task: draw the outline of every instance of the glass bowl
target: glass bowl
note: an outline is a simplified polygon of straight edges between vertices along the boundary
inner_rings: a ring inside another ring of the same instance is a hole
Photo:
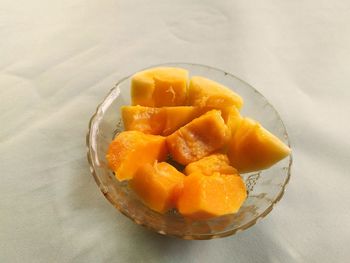
[[[91,172],[99,188],[104,195],[118,210],[136,223],[164,235],[174,236],[185,239],[209,239],[228,236],[251,227],[259,220],[269,214],[275,205],[282,197],[290,177],[292,159],[291,155],[268,169],[252,173],[242,174],[248,190],[248,197],[239,211],[235,214],[226,215],[207,220],[191,221],[184,218],[175,211],[171,211],[166,214],[160,214],[151,210],[140,202],[133,192],[128,187],[127,182],[120,182],[116,180],[113,173],[108,167],[105,156],[108,146],[116,134],[123,130],[120,112],[121,106],[130,104],[130,76],[119,81],[99,106],[90,121],[87,137],[88,158]],[[241,112],[243,116],[248,116],[255,119],[289,146],[288,136],[284,125],[278,113],[268,101],[256,90],[248,84],[227,72],[204,65],[181,63],[167,63],[159,66],[171,66],[184,68],[190,71],[190,75],[201,75],[230,87],[243,97],[245,103]]]

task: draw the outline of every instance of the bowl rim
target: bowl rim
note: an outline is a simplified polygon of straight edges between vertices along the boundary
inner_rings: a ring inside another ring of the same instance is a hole
[[[290,149],[291,149],[290,141],[286,127],[281,118],[280,115],[276,109],[261,93],[248,83],[228,72],[219,68],[197,63],[177,62],[167,62],[169,63],[164,63],[152,65],[139,70],[120,79],[107,94],[103,99],[101,103],[98,104],[94,113],[89,121],[87,134],[86,135],[87,159],[89,164],[89,168],[92,175],[101,192],[110,203],[120,212],[135,223],[144,227],[152,231],[162,235],[191,240],[207,240],[215,238],[220,238],[230,236],[254,226],[256,223],[264,218],[272,211],[275,206],[283,197],[291,177],[291,169],[293,161],[292,151],[290,154],[288,166],[287,177],[279,192],[276,197],[266,209],[260,214],[254,217],[253,219],[237,228],[217,234],[204,234],[182,235],[172,234],[166,233],[137,220],[136,220],[127,213],[116,203],[113,200],[105,186],[101,182],[97,175],[93,161],[93,154],[91,141],[92,139],[92,135],[91,131],[97,115],[101,111],[101,107],[109,96],[118,88],[119,84],[129,78],[134,74],[140,71],[155,67],[181,65],[205,67],[211,69],[221,72],[240,81],[249,87],[257,93],[264,99],[265,99],[275,112],[280,121],[283,128],[285,138]]]

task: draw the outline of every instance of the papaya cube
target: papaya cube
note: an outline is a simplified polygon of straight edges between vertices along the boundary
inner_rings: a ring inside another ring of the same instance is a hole
[[[136,105],[138,106],[125,106],[121,107],[121,113],[124,125],[125,130],[134,130],[143,132],[149,134],[159,135],[162,134],[165,127],[166,119],[166,111],[162,108],[147,107]]]
[[[156,163],[153,165],[147,164],[139,168],[132,179],[128,182],[130,186],[140,198],[144,204],[153,210],[162,213],[164,213],[173,208],[175,208],[177,199],[182,189],[183,185],[184,174],[178,171],[172,166],[165,162],[160,163]]]
[[[203,112],[204,111],[200,108],[191,106],[180,106],[176,107],[164,107],[163,109],[165,110],[166,114],[166,121],[164,129],[162,135],[166,136],[171,134],[194,119],[200,116]]]
[[[219,110],[211,110],[187,124],[166,138],[168,148],[174,160],[181,164],[186,165],[189,163],[196,161],[208,155],[221,148],[227,140],[228,130],[222,118]]]
[[[161,135],[167,136],[197,117],[200,116],[203,110],[197,107],[189,106],[166,107],[158,108],[141,106],[137,105],[138,106],[125,106],[121,107],[121,112],[125,130],[134,130],[141,131],[148,134]]]
[[[230,166],[228,157],[224,154],[218,153],[216,153],[203,158],[197,161],[191,163],[186,166],[184,171],[186,175],[190,175],[192,173],[199,172],[203,174],[208,176],[213,174],[216,172],[218,172],[222,174],[236,174],[238,173],[236,169],[234,167]]]
[[[237,108],[233,106],[226,110],[226,112],[225,112],[227,117],[226,119],[226,123],[229,129],[229,131],[230,137],[234,135],[242,121],[242,117],[240,114],[240,113]]]
[[[195,172],[185,178],[183,188],[177,202],[177,210],[184,216],[196,220],[203,220],[222,215],[236,213],[246,199],[247,195],[245,184],[239,175],[224,175],[219,173],[215,173],[209,177],[199,172]]]
[[[144,106],[155,107],[155,103],[153,98],[153,94],[155,89],[154,81],[152,77],[148,76],[147,74],[143,72],[139,72],[134,75],[133,76],[131,80],[131,104],[134,105],[139,105]]]
[[[289,147],[282,142],[281,140],[264,128],[257,122],[248,118],[244,118],[235,133],[228,142],[228,156],[232,165],[241,173],[256,171],[268,168],[277,162],[289,155],[291,151]]]
[[[115,139],[110,143],[106,156],[109,166],[115,173],[116,178],[121,181],[131,179],[139,167],[148,163],[153,163],[157,160],[165,160],[167,156],[165,137],[147,134],[137,131],[124,131],[117,135]]]
[[[188,99],[189,105],[197,106],[202,107],[210,107],[220,109],[227,107],[236,106],[239,110],[243,104],[243,99],[239,95],[223,85],[214,81],[198,76],[193,76],[190,81],[188,95]]]
[[[172,106],[186,105],[186,100],[188,76],[188,71],[184,69],[171,67],[158,67],[136,73],[132,76],[131,83],[131,95],[132,105],[137,105],[153,107]]]

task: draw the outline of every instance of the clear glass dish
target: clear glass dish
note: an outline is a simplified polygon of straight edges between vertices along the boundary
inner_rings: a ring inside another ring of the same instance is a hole
[[[290,177],[292,156],[288,157],[266,170],[242,175],[248,190],[248,197],[238,213],[201,221],[189,221],[174,211],[163,215],[151,210],[140,202],[135,195],[128,187],[126,182],[120,182],[116,180],[112,172],[108,167],[105,156],[109,144],[116,134],[123,130],[120,113],[120,106],[130,104],[130,76],[119,81],[99,106],[90,121],[87,137],[88,157],[91,172],[98,186],[104,195],[118,210],[136,223],[164,235],[174,236],[185,239],[209,239],[228,236],[251,227],[259,220],[269,214],[275,205],[282,197]],[[241,112],[243,116],[248,116],[257,120],[264,126],[289,146],[288,136],[284,125],[278,113],[268,101],[256,90],[248,84],[229,73],[204,65],[181,63],[168,63],[161,66],[173,66],[188,69],[191,75],[200,75],[221,83],[229,87],[242,96],[245,102]]]

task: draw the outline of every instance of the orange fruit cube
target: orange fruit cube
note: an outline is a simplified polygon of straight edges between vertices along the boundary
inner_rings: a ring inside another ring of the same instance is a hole
[[[203,113],[203,110],[197,107],[189,106],[166,107],[158,108],[141,106],[125,106],[121,107],[122,118],[124,124],[125,130],[135,130],[150,134],[167,136],[186,124]]]
[[[245,184],[239,175],[225,175],[218,173],[214,173],[213,175],[207,176],[199,172],[195,172],[185,178],[183,188],[177,202],[177,208],[180,213],[186,217],[196,220],[203,220],[222,215],[236,213],[246,199],[247,195]]]
[[[213,108],[220,109],[227,107],[235,106],[239,109],[243,106],[243,99],[239,95],[223,85],[214,81],[198,76],[193,76],[190,81],[188,93],[188,99],[189,105],[203,107],[209,107]]]
[[[109,166],[115,173],[116,178],[121,181],[131,179],[139,167],[148,163],[153,163],[157,160],[165,160],[167,156],[165,137],[147,134],[137,131],[124,131],[117,135],[115,139],[110,143],[106,156]]]
[[[228,151],[227,153],[231,163],[241,173],[256,171],[268,168],[277,162],[289,155],[291,151],[289,147],[282,142],[281,140],[264,128],[257,122],[248,118],[244,118],[235,133],[228,142]]]
[[[186,165],[189,163],[196,161],[210,154],[224,146],[224,145],[227,140],[228,130],[222,118],[219,110],[211,110],[187,124],[166,138],[168,148],[174,160],[181,164]]]
[[[227,155],[219,153],[216,153],[203,158],[197,161],[190,163],[186,166],[184,171],[186,175],[190,175],[192,173],[199,172],[205,175],[209,176],[215,173],[216,172],[223,174],[236,174],[238,173],[236,169],[230,165]]]
[[[177,199],[182,189],[183,185],[184,174],[178,171],[172,166],[165,162],[160,163],[156,163],[153,165],[147,164],[139,168],[132,179],[129,181],[129,185],[146,205],[153,210],[162,213],[164,213],[173,208],[175,208]]]
[[[158,67],[139,72],[133,75],[131,81],[131,95],[132,105],[137,105],[153,107],[174,106],[186,105],[187,86],[188,78],[188,71],[184,69],[171,67]]]
[[[226,123],[229,129],[230,138],[236,132],[242,120],[242,115],[241,117],[240,113],[236,107],[230,107],[225,111],[226,117]]]
[[[143,132],[149,134],[159,135],[162,134],[165,127],[166,117],[166,111],[162,108],[147,107],[136,105],[138,106],[125,106],[121,107],[121,112],[125,130],[134,130]]]
[[[203,113],[206,112],[202,109],[197,107],[189,106],[179,106],[177,107],[164,107],[164,109],[166,113],[166,120],[165,127],[163,131],[162,135],[166,136],[171,134],[194,119],[198,117]]]

